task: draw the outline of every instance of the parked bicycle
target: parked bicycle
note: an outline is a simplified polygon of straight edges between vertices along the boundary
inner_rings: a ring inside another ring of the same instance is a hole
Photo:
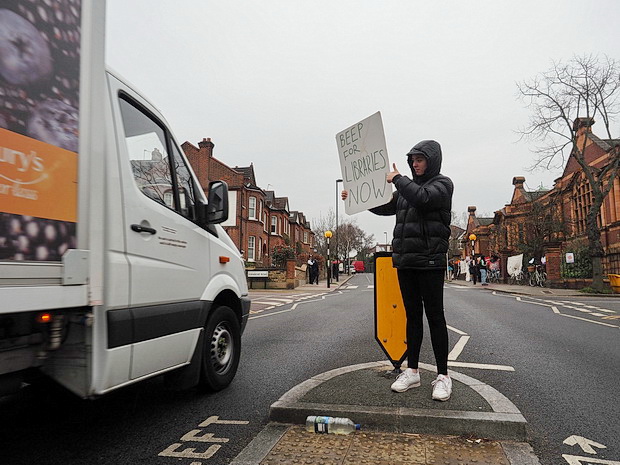
[[[536,265],[532,267],[528,267],[529,275],[529,285],[534,287],[535,286],[544,287],[545,282],[547,278],[547,273],[543,270],[541,265]]]
[[[487,282],[492,283],[499,283],[500,281],[500,270],[496,269],[492,269],[488,271],[487,278]]]
[[[519,271],[515,273],[510,275],[509,282],[512,285],[522,285],[526,283],[526,277],[523,271],[524,270],[519,270]]]

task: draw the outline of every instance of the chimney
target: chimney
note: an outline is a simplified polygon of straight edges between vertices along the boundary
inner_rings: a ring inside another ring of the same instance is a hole
[[[591,126],[595,123],[594,119],[590,117],[584,118],[575,118],[573,125],[573,129],[578,137],[586,133],[591,133]]]
[[[211,138],[203,138],[203,140],[202,141],[198,143],[198,145],[202,152],[203,149],[206,150],[208,158],[213,156],[213,152],[214,144],[211,140]]]

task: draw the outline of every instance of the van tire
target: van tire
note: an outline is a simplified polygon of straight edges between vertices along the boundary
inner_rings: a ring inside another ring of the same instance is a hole
[[[229,385],[235,376],[239,363],[241,348],[241,332],[239,322],[233,310],[226,306],[219,306],[213,310],[208,318],[205,328],[200,379],[200,386],[212,391],[220,391]]]

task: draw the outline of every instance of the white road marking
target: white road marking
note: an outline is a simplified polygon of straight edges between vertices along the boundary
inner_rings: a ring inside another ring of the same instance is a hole
[[[620,461],[615,461],[599,459],[590,457],[576,456],[565,454],[561,455],[566,461],[570,465],[590,465],[594,464],[607,465],[620,465]]]
[[[447,325],[447,329],[448,329],[460,335],[466,335],[468,334],[451,326]]]
[[[448,366],[467,368],[484,369],[488,370],[509,371],[514,372],[515,370],[513,367],[509,366],[489,364],[469,363],[466,362],[448,361]]]
[[[570,446],[578,445],[585,453],[592,454],[597,454],[597,451],[593,447],[605,449],[608,448],[604,445],[599,443],[581,436],[572,435],[564,440],[563,443]]]
[[[370,289],[374,289],[374,285],[368,285],[367,288]]]
[[[220,420],[218,416],[209,416],[206,420],[199,424],[199,427],[205,427],[211,424],[236,425],[245,425],[249,424],[249,421],[235,420]]]
[[[589,310],[582,308],[572,306],[566,304],[571,304],[575,302],[563,301],[556,302],[551,300],[537,299],[534,297],[528,297],[528,299],[536,299],[532,300],[525,300],[518,296],[514,296],[515,300],[522,302],[551,308],[555,314],[562,316],[579,320],[605,326],[620,329],[620,327],[615,325],[605,323],[589,319],[571,315],[560,312],[556,306],[549,304],[552,303],[567,308],[573,309],[582,312],[588,313],[589,315],[600,316],[600,314],[593,313]],[[615,312],[608,310],[607,311],[614,314]],[[540,300],[542,301],[537,303],[535,300]],[[606,311],[604,310],[599,308],[599,311]],[[602,318],[606,318],[603,314]],[[541,303],[546,302],[548,303]]]
[[[163,451],[158,454],[159,456],[168,457],[182,458],[203,459],[208,459],[212,457],[221,447],[220,445],[211,445],[206,451],[202,452],[195,452],[196,448],[187,448],[180,451],[176,450],[184,445],[181,443],[176,443],[171,445]]]
[[[463,350],[467,342],[469,341],[470,337],[469,335],[462,335],[451,351],[448,356],[448,360],[451,361],[455,361],[461,353]]]
[[[597,310],[601,312],[610,313],[616,313],[615,311],[601,308],[596,306],[588,305],[584,303],[580,302],[564,301],[562,301],[562,303],[567,304],[583,306],[584,307]],[[564,305],[565,307],[570,308],[576,308],[569,305]]]
[[[596,321],[594,320],[584,318],[566,314],[559,314],[562,316],[577,319],[583,321],[614,328],[620,329],[620,327],[615,325],[605,323]]]
[[[282,298],[270,297],[264,300],[269,300],[271,301],[287,303],[292,303],[294,299],[286,298]]]
[[[192,430],[181,437],[181,440],[187,442],[197,442],[220,443],[225,443],[229,442],[229,438],[220,438],[214,437],[214,433],[205,433],[199,437],[198,434],[203,432],[201,430]]]
[[[328,297],[334,296],[340,294],[340,295],[344,293],[341,291],[335,291],[331,293],[326,293],[316,294],[316,297],[320,297],[320,299],[306,300],[302,302],[298,302],[293,304],[290,309],[280,310],[282,311],[271,312],[266,314],[260,315],[255,315],[248,318],[250,320],[258,318],[274,316],[279,314],[286,313],[290,312],[296,309],[299,305],[318,301],[323,300]],[[255,312],[257,313],[263,312],[261,311]]]

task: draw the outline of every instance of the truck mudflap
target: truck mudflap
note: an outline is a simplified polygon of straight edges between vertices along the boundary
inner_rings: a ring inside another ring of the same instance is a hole
[[[249,296],[243,296],[240,298],[241,304],[242,313],[241,326],[241,333],[243,334],[244,331],[248,321],[251,304],[251,300]]]

